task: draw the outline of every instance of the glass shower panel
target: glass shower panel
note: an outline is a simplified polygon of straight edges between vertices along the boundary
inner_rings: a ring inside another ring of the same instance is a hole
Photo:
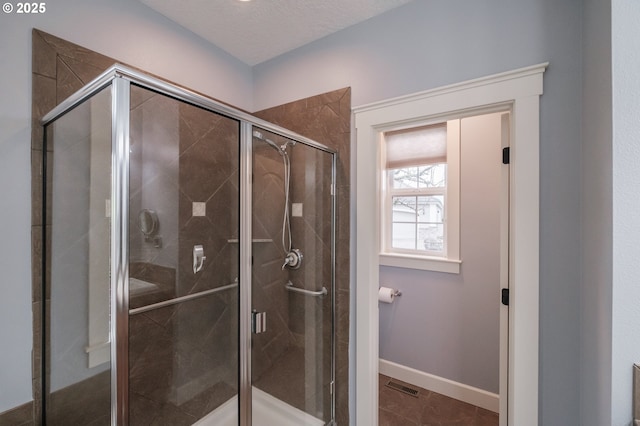
[[[254,313],[254,331],[252,353],[252,426],[283,425],[324,425],[332,422],[333,321],[332,303],[333,295],[333,155],[329,153],[258,128],[253,129],[253,208],[252,231],[253,235],[252,302]]]
[[[129,253],[129,420],[131,425],[164,424],[178,425],[205,424],[238,424],[238,392],[239,152],[240,125],[238,121],[134,85],[131,90],[130,138]]]
[[[47,193],[45,200],[46,231],[44,257],[46,261],[44,285],[45,293],[44,331],[45,335],[44,414],[48,424],[58,425],[77,424],[110,425],[111,404],[110,355],[110,237],[111,147],[111,88],[106,88],[46,126],[46,181]]]
[[[308,139],[292,140],[298,136],[263,122],[269,131],[253,126],[254,119],[246,114],[119,65],[100,76],[45,115],[44,183],[42,216],[43,326],[43,364],[43,421],[48,424],[133,425],[157,424],[210,426],[271,426],[330,425],[334,424],[335,316],[335,152]]]

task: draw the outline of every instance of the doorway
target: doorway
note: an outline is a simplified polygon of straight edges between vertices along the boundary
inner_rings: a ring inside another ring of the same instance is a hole
[[[414,214],[418,219],[416,237],[421,244],[412,251],[404,248],[393,254],[393,263],[385,256],[380,257],[380,285],[401,291],[401,296],[379,304],[379,373],[391,378],[381,382],[379,392],[380,424],[447,423],[476,424],[476,418],[482,419],[481,424],[498,426],[501,377],[506,377],[506,357],[500,357],[506,351],[507,333],[501,333],[501,322],[507,322],[508,308],[501,304],[501,289],[508,290],[508,164],[503,164],[501,152],[509,145],[509,112],[493,112],[447,120],[446,138],[448,142],[446,154],[429,164],[419,166],[417,173],[405,167],[380,171],[396,188],[386,198],[397,192],[393,205],[394,216],[405,228],[398,227],[392,234],[397,245],[406,246],[406,221],[412,211],[409,195],[439,191],[436,210],[447,216],[446,227],[428,222],[432,210],[428,196],[418,196]],[[405,396],[389,390],[403,390],[392,386],[397,379],[421,390],[406,406],[413,410],[394,410],[394,401]],[[432,248],[436,240],[448,257],[431,257],[423,265],[415,258],[407,265],[402,264],[402,253],[422,253],[422,247]],[[428,140],[424,131],[413,133],[411,143],[429,146],[429,141],[445,139],[445,132]],[[456,263],[446,272],[436,263],[441,261]],[[428,162],[428,158],[414,157],[413,161]],[[446,171],[441,175],[434,174],[433,169]],[[403,134],[411,136],[411,127]],[[445,250],[454,244],[457,250]],[[443,406],[440,411],[434,401]]]
[[[378,260],[380,235],[377,215],[379,187],[379,178],[376,171],[380,156],[379,139],[380,131],[389,125],[417,119],[473,115],[479,112],[499,111],[509,109],[513,114],[511,134],[511,164],[509,208],[509,257],[508,280],[510,287],[510,314],[506,325],[502,325],[508,335],[507,376],[500,379],[501,384],[506,384],[506,398],[501,398],[500,413],[506,425],[538,425],[538,325],[539,169],[539,98],[542,93],[542,78],[546,63],[517,70],[355,108],[355,120],[357,131],[357,208],[356,239],[358,248],[356,262],[356,360],[356,420],[358,425],[377,424],[379,336],[378,309],[378,285],[379,281]]]

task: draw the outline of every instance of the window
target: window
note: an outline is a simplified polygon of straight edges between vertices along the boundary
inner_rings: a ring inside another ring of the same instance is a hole
[[[390,244],[391,250],[406,250],[429,253],[438,256],[444,256],[444,219],[446,188],[446,162],[432,165],[426,165],[387,170],[390,201],[392,208],[391,215]]]
[[[459,272],[459,166],[459,120],[452,120],[448,122],[431,125],[422,125],[383,132],[383,174],[382,219],[382,242],[380,264],[450,272]]]

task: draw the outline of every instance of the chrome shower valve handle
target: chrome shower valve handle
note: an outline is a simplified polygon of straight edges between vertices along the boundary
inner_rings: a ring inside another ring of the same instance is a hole
[[[294,269],[298,269],[301,264],[303,259],[303,255],[299,249],[292,249],[287,255],[282,266],[282,271],[287,267]]]
[[[202,245],[195,245],[193,248],[193,273],[195,274],[201,270],[202,270],[206,256],[204,256],[204,249]]]

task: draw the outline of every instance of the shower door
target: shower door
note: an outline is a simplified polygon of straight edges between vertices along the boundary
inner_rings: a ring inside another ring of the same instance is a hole
[[[239,183],[240,122],[116,78],[116,82],[88,97],[46,125],[44,216],[45,220],[44,287],[47,302],[43,314],[44,331],[43,422],[54,425],[147,425],[238,424]],[[113,237],[112,229],[124,229],[125,238]],[[120,262],[119,253],[129,254]]]
[[[209,413],[224,406],[225,424],[238,424],[237,396],[238,392],[239,196],[239,121],[191,105],[132,84],[130,113],[129,226],[129,424],[133,426],[153,424],[190,425],[199,421],[214,424],[213,419],[203,420]]]
[[[251,356],[252,394],[252,426],[291,426],[332,424],[333,416],[333,271],[334,235],[333,154],[300,142],[296,142],[261,128],[253,127],[252,152],[253,185],[252,190],[252,279],[253,340]]]

